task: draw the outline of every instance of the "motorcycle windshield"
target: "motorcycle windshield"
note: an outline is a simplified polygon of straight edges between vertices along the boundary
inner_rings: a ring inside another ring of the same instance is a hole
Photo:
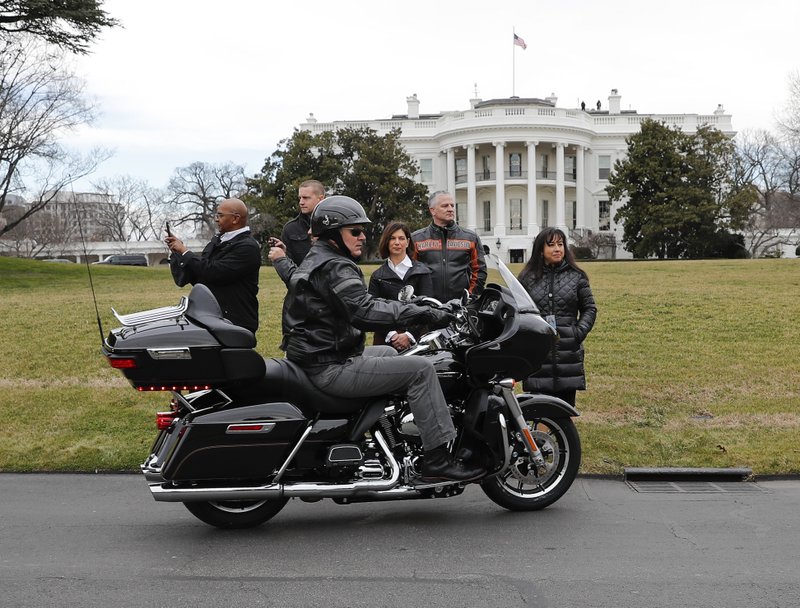
[[[516,302],[520,312],[528,312],[539,313],[538,309],[527,291],[496,254],[489,253],[485,255],[485,259],[488,269],[496,271],[490,279],[500,284],[504,284],[511,292]],[[499,281],[495,279],[499,276]]]

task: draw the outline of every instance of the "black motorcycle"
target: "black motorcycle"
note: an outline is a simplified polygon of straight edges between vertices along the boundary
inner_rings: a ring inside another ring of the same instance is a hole
[[[141,469],[156,501],[182,502],[191,513],[210,525],[229,529],[256,526],[276,515],[292,497],[311,502],[329,497],[338,503],[456,496],[463,492],[466,482],[427,483],[420,477],[422,450],[419,431],[403,394],[390,394],[379,398],[347,399],[332,396],[316,390],[299,367],[286,359],[263,359],[254,349],[255,335],[224,320],[217,302],[206,287],[198,285],[175,306],[126,315],[115,314],[122,326],[111,331],[103,343],[104,356],[140,391],[169,391],[172,395],[169,410],[157,413],[158,436]],[[515,384],[536,370],[557,337],[520,284],[496,256],[491,256],[502,283],[489,283],[479,298],[443,305],[429,298],[415,298],[415,302],[448,307],[458,319],[448,328],[427,334],[405,356],[431,357],[458,433],[450,449],[454,455],[489,471],[478,483],[491,500],[509,510],[537,510],[552,504],[568,490],[578,472],[581,456],[580,438],[571,418],[580,414],[557,397],[516,393]]]

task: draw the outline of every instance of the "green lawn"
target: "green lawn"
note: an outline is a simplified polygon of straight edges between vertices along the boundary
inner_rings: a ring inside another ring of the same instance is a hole
[[[578,394],[579,424],[584,446],[582,472],[619,474],[624,466],[674,466],[751,467],[757,475],[800,473],[800,260],[772,260],[649,262],[600,262],[586,263],[599,309],[597,324],[586,342],[588,391]],[[99,355],[100,340],[85,266],[0,258],[0,471],[66,470],[79,471],[134,469],[145,456],[155,435],[154,412],[167,406],[166,394],[139,394]],[[114,324],[110,307],[124,313],[176,303],[185,290],[174,287],[167,268],[92,267],[103,326],[107,332]],[[258,350],[265,356],[279,356],[280,313],[284,287],[270,267],[261,269],[261,325]]]

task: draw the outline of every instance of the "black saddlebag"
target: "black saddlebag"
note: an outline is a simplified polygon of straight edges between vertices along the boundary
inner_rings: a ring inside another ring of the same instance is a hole
[[[163,462],[162,473],[164,479],[173,481],[226,479],[253,480],[262,480],[270,477],[286,459],[308,423],[307,419],[297,408],[287,403],[267,403],[215,411],[185,418],[169,431],[172,436],[162,444],[160,458]]]

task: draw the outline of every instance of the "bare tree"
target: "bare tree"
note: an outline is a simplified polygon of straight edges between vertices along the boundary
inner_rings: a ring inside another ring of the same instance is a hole
[[[782,245],[796,245],[800,239],[800,199],[798,195],[798,176],[800,172],[800,148],[797,144],[798,140],[788,138],[782,141],[765,130],[743,133],[737,147],[738,161],[734,166],[734,181],[751,184],[759,194],[750,209],[744,232],[751,256],[760,257]]]
[[[590,230],[588,233],[581,236],[575,241],[575,246],[585,248],[589,250],[592,259],[611,258],[615,257],[616,247],[616,238],[613,233],[599,232],[594,232]]]
[[[23,215],[0,228],[0,236],[43,209],[61,191],[77,180],[93,172],[97,165],[108,157],[108,151],[97,149],[84,156],[64,150],[57,139],[64,132],[89,123],[94,119],[94,109],[82,96],[83,85],[65,65],[62,51],[50,49],[28,38],[17,41],[0,41],[0,212],[11,194],[33,192],[32,200]]]
[[[174,224],[191,224],[193,228],[200,230],[204,236],[209,236],[215,232],[216,226],[213,221],[213,215],[219,202],[227,198],[241,197],[245,191],[245,180],[244,167],[233,163],[215,164],[196,162],[186,167],[178,168],[168,184],[168,192],[170,201],[180,215]]]
[[[164,235],[164,223],[167,218],[166,192],[150,187],[146,181],[127,176],[121,176],[93,184],[96,189],[115,203],[97,217],[97,222],[104,227],[108,240],[121,241],[135,241],[160,240]]]
[[[789,75],[788,90],[788,98],[783,110],[778,118],[778,124],[781,131],[788,137],[800,139],[800,71],[796,70]]]
[[[109,16],[102,8],[103,0],[0,0],[0,37],[5,38],[11,35],[26,34],[38,37],[67,51],[80,54],[87,54],[89,43],[98,36],[103,27],[116,27],[120,23]]]
[[[66,245],[75,237],[77,230],[75,222],[62,214],[56,214],[46,210],[23,222],[18,223],[14,229],[5,234],[2,240],[5,249],[14,253],[16,257],[34,258],[49,255],[58,255],[62,254]],[[23,208],[15,205],[7,207],[3,212],[3,218],[8,219],[17,217],[24,212]]]

